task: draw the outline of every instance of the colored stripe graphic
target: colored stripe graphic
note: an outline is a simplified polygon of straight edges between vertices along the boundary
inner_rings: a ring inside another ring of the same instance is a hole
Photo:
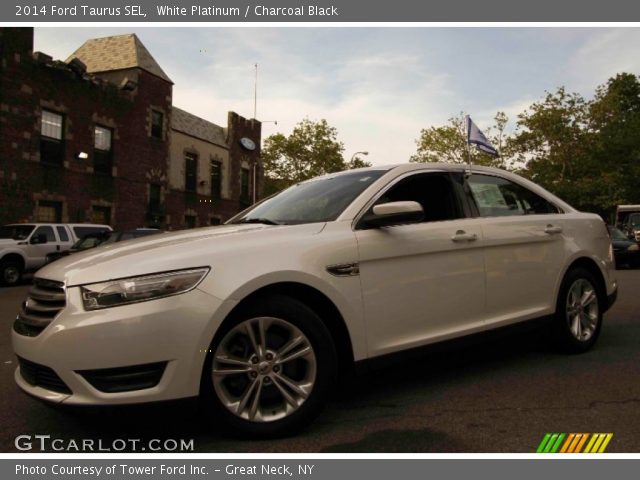
[[[568,434],[562,433],[546,433],[538,447],[535,453],[603,453],[606,449],[613,436],[613,433],[572,433]]]

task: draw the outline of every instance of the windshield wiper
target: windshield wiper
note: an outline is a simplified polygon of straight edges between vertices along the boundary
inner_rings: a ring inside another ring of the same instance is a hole
[[[233,223],[240,224],[250,224],[254,223],[256,224],[261,223],[259,224],[276,225],[280,225],[284,224],[267,218],[245,218],[243,219]]]

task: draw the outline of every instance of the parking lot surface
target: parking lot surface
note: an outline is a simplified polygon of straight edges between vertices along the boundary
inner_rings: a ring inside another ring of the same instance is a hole
[[[188,401],[146,406],[107,408],[61,408],[47,405],[24,394],[15,386],[13,378],[16,362],[10,343],[11,324],[29,285],[0,289],[0,389],[2,396],[0,452],[16,451],[15,438],[20,435],[47,435],[67,441],[89,439],[111,445],[114,439],[192,439],[197,452],[533,452],[546,432],[610,432],[615,434],[606,452],[640,452],[640,270],[618,270],[620,291],[617,304],[606,314],[601,337],[593,350],[584,355],[564,356],[550,348],[541,333],[523,333],[500,338],[491,342],[430,355],[357,377],[348,387],[337,393],[325,411],[311,427],[295,437],[268,441],[238,440],[221,435],[212,424],[204,421],[194,401]]]

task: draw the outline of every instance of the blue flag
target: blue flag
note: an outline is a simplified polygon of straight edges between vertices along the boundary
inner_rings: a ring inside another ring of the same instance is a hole
[[[468,114],[465,117],[467,129],[467,142],[469,145],[474,144],[480,150],[488,154],[495,156],[499,156],[497,149],[491,144],[483,133],[479,129],[474,123]]]

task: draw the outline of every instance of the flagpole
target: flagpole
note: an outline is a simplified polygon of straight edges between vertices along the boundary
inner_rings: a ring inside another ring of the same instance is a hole
[[[466,114],[465,118],[466,130],[466,135],[467,155],[467,159],[468,169],[467,176],[471,176],[472,172],[471,167],[471,148],[469,140],[470,138],[470,116]]]

